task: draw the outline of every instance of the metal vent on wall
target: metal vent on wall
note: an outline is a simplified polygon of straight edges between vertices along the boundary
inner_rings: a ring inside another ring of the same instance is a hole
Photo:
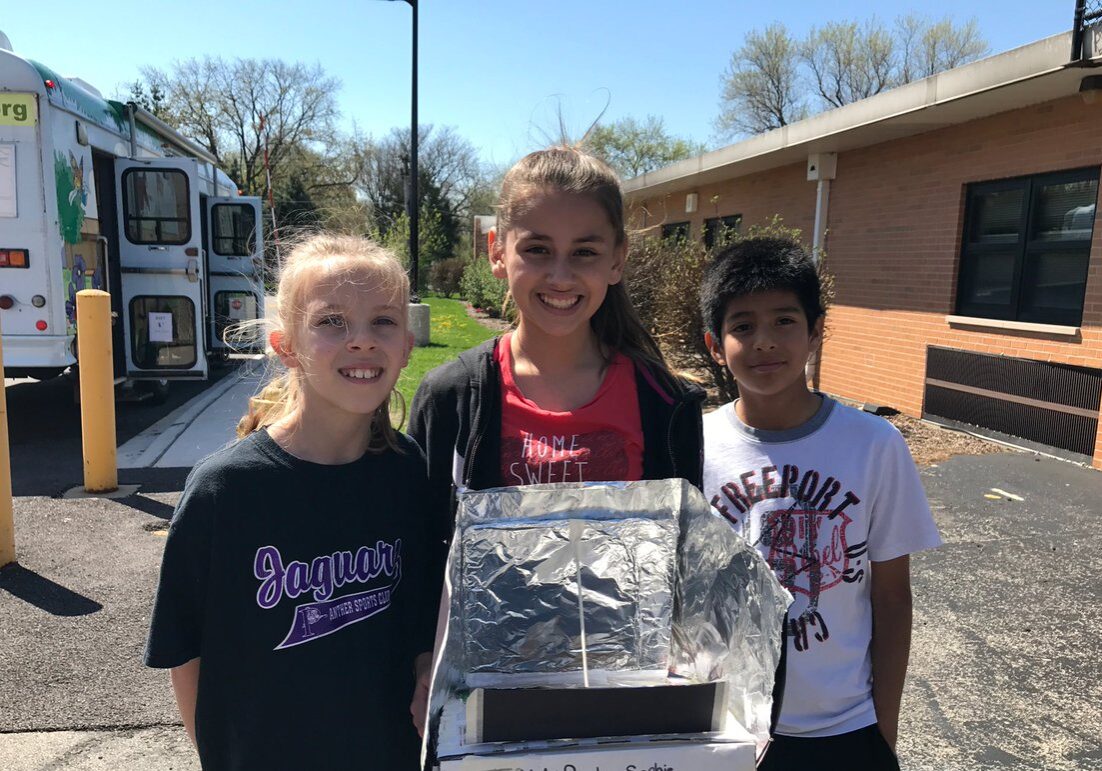
[[[930,346],[927,351],[924,409],[925,416],[964,423],[1088,456],[1093,455],[1102,398],[1102,370],[985,354]]]

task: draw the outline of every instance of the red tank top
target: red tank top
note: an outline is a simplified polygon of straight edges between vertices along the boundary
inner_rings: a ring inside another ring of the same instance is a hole
[[[633,362],[626,356],[618,353],[607,368],[602,384],[592,401],[572,411],[558,412],[544,410],[524,396],[515,384],[509,334],[499,341],[495,355],[501,374],[502,413],[501,434],[501,484],[508,486],[554,482],[607,481],[634,481],[643,478],[643,436]]]

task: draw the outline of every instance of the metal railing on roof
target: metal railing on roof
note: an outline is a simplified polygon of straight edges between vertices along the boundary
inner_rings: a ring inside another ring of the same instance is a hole
[[[1084,31],[1088,28],[1102,23],[1102,0],[1076,0],[1073,27],[1073,35],[1071,61],[1080,61],[1087,57],[1084,48],[1085,37]]]

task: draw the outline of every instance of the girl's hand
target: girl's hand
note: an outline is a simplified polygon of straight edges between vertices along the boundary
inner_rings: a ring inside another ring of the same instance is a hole
[[[410,712],[415,726],[419,735],[423,738],[426,725],[429,693],[431,681],[431,673],[432,653],[426,652],[416,657],[415,664],[416,685],[410,707]]]

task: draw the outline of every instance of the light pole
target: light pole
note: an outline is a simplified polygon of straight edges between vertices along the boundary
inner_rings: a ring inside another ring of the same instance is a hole
[[[410,288],[411,302],[416,304],[420,302],[418,291],[419,245],[418,160],[418,100],[417,95],[418,73],[418,11],[417,0],[399,0],[410,4],[412,11],[412,55],[411,78],[411,123],[409,181],[407,188],[408,194],[406,204],[409,221]]]
[[[412,12],[411,123],[410,130],[409,176],[406,188],[408,197],[406,203],[409,226],[409,271],[410,287],[409,326],[417,346],[429,345],[430,340],[430,309],[428,305],[421,303],[418,290],[419,256],[418,127],[418,100],[417,96],[418,68],[418,0],[402,0],[410,5]]]
[[[418,98],[417,94],[418,74],[418,11],[417,0],[407,0],[411,7],[412,13],[411,122],[410,200],[409,204],[410,234],[409,244],[410,262],[411,302],[420,303],[418,287],[419,251],[418,138]]]

